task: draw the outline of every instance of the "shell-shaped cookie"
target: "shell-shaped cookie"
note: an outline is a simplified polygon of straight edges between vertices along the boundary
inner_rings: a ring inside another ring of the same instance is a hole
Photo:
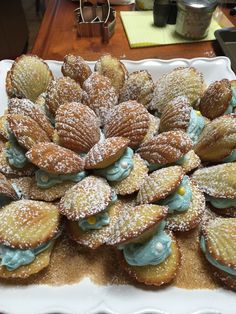
[[[67,174],[79,172],[84,169],[84,163],[83,159],[76,154],[70,150],[53,143],[40,143],[35,145],[26,153],[26,157],[35,165],[41,169],[47,172],[57,174]]]
[[[206,161],[217,162],[222,161],[226,157],[230,155],[232,151],[236,148],[236,115],[224,115],[212,121],[205,126],[194,149],[196,154],[200,157],[202,161]]]
[[[8,198],[8,199],[17,200],[17,195],[10,182],[1,172],[0,174],[0,197],[3,197],[1,196]]]
[[[114,137],[119,136],[127,138],[130,140],[129,147],[136,147],[142,142],[144,138],[147,133],[150,121],[149,120],[149,116],[148,112],[143,105],[138,103],[135,101],[127,101],[116,106],[110,111],[107,117],[104,128],[104,132],[106,137]]]
[[[71,238],[78,243],[92,249],[95,249],[104,244],[105,244],[114,232],[114,227],[116,223],[121,216],[127,208],[126,202],[119,200],[109,207],[108,211],[109,219],[109,225],[105,226],[98,230],[94,230],[84,231],[79,227],[78,222],[74,221],[66,221],[66,230],[68,231],[70,238]]]
[[[82,86],[83,82],[90,76],[92,72],[90,68],[83,58],[81,56],[77,56],[70,54],[69,54],[64,57],[64,61],[61,70],[64,76],[65,76],[69,77],[77,82]]]
[[[118,94],[123,86],[128,73],[127,69],[126,68],[123,63],[116,58],[112,56],[109,54],[105,54],[96,62],[95,67],[95,71],[104,76],[109,78],[113,87],[114,87]]]
[[[119,102],[123,102],[131,100],[136,100],[137,102],[142,104],[146,107],[148,107],[150,102],[152,99],[154,88],[154,83],[150,74],[145,70],[139,70],[141,71],[136,71],[132,73],[130,73],[122,88],[120,92]]]
[[[5,115],[0,116],[0,140],[7,141],[9,138],[9,134],[7,124],[8,126],[7,119],[7,114],[3,114]]]
[[[50,83],[47,89],[46,100],[46,105],[50,113],[54,116],[55,116],[56,112],[60,105],[61,105],[68,102],[80,102],[82,98],[83,94],[83,92],[79,84],[69,77],[60,77]]]
[[[192,107],[198,100],[201,97],[204,90],[204,86],[203,75],[196,68],[192,67],[179,67],[163,75],[157,82],[154,91],[152,100],[150,104],[150,109],[156,110],[161,113],[166,105],[177,96],[185,96],[188,100]]]
[[[199,169],[192,174],[192,179],[204,193],[217,198],[223,198],[236,199],[236,163],[225,163],[227,164],[218,165],[206,168]]]
[[[128,242],[135,242],[142,237],[142,240],[144,240],[143,234],[148,233],[150,238],[150,233],[153,233],[153,230],[160,221],[166,217],[168,210],[168,208],[164,206],[148,204],[143,204],[145,205],[141,205],[128,208],[121,216],[118,220],[114,227],[114,233],[110,237],[107,242],[107,244],[112,246]]]
[[[145,162],[139,155],[140,154],[135,154],[133,158],[134,166],[129,176],[121,181],[114,182],[110,182],[110,184],[113,188],[115,190],[116,194],[122,195],[126,195],[131,194],[138,191],[148,175],[148,168]]]
[[[181,130],[185,132],[189,126],[191,110],[190,104],[188,100],[185,96],[178,96],[172,100],[165,106],[163,108],[162,114],[160,120],[160,130],[161,132],[165,132],[173,130]]]
[[[236,240],[235,242],[236,234],[236,218],[217,218],[214,220],[210,220],[207,224],[202,230],[208,252],[210,252],[211,256],[216,260],[222,264],[229,267],[236,269]]]
[[[163,165],[171,163],[176,161],[183,156],[192,149],[193,144],[189,136],[185,133],[181,131],[168,131],[170,132],[165,132],[158,135],[145,142],[141,145],[137,151],[143,159],[147,160],[150,163]]]
[[[47,64],[43,60],[36,56],[32,55],[22,55],[16,59],[12,66],[8,75],[6,83],[6,87],[9,97],[13,97],[26,98],[30,99],[31,101],[35,101],[39,95],[45,91],[52,80],[53,76]]]
[[[85,92],[83,96],[83,103],[91,108],[101,120],[102,124],[104,123],[107,112],[109,109],[114,107],[118,103],[118,99],[116,91],[112,85],[110,79],[95,72],[83,83],[83,88]]]
[[[66,191],[75,185],[75,183],[70,181],[66,181],[56,185],[49,188],[42,188],[38,187],[36,182],[37,181],[33,180],[29,190],[29,195],[30,199],[35,200],[40,200],[48,202],[50,202],[58,200],[62,197],[63,197]]]
[[[30,276],[37,273],[42,270],[48,266],[50,262],[50,258],[53,247],[55,241],[52,241],[51,245],[44,251],[37,255],[35,257],[34,261],[28,265],[23,265],[13,271],[9,271],[5,266],[0,266],[0,278],[11,279],[18,279],[16,278],[23,279],[27,278]]]
[[[192,170],[197,168],[201,165],[201,161],[199,157],[197,156],[193,150],[190,150],[184,157],[182,162],[181,165],[185,173],[191,172]]]
[[[34,248],[51,239],[55,236],[58,231],[60,216],[57,206],[50,203],[27,200],[18,200],[20,201],[13,202],[1,209],[0,214],[0,242],[13,248],[27,249]]]
[[[142,204],[153,203],[161,199],[165,198],[175,190],[181,182],[184,174],[182,167],[178,166],[173,166],[165,168],[152,172],[145,181],[140,188],[137,198],[137,203]]]
[[[73,103],[66,103],[60,106],[57,112],[55,122],[60,145],[78,152],[82,152],[86,153],[98,142],[100,138],[100,134],[99,121],[93,110],[92,110],[87,106],[77,103],[71,102]]]
[[[149,125],[148,130],[142,142],[142,143],[150,139],[156,135],[158,134],[160,123],[160,118],[157,117],[149,113]]]
[[[41,126],[34,120],[28,116],[27,116],[20,114],[9,114],[7,119],[8,121],[9,127],[12,132],[16,138],[19,144],[25,148],[25,149],[29,149],[34,145],[41,142],[45,143],[50,142],[50,139],[47,134]]]
[[[89,216],[94,215],[106,209],[106,208],[112,200],[113,192],[111,188],[105,179],[98,177],[93,176],[89,176],[84,179],[75,185],[65,193],[60,202],[60,212],[64,215],[71,220],[78,220]]]
[[[3,173],[7,178],[12,177],[17,177],[15,176],[21,177],[34,175],[33,174],[35,170],[35,167],[31,164],[30,163],[25,166],[26,167],[20,168],[16,168],[12,167],[9,165],[5,151],[6,150],[2,150],[0,153],[0,173]]]
[[[85,169],[98,169],[107,167],[113,163],[121,157],[128,146],[130,141],[126,138],[118,137],[112,137],[107,139],[106,139],[102,142],[100,142],[94,145],[91,149],[86,156],[85,161]]]
[[[18,114],[30,117],[32,119],[45,131],[50,139],[52,139],[53,134],[54,130],[52,126],[44,112],[40,108],[40,107],[36,105],[28,99],[23,99],[13,98],[9,100],[8,105],[8,113],[11,114]]]
[[[181,212],[176,212],[172,214],[168,214],[166,220],[167,224],[166,227],[171,230],[174,231],[188,231],[198,226],[202,219],[205,208],[205,198],[203,193],[190,181],[190,186],[192,193],[192,200],[190,206],[187,211]]]
[[[214,119],[222,115],[226,112],[227,108],[232,97],[232,93],[230,81],[228,79],[224,79],[220,81],[216,81],[209,85],[209,86],[202,97],[200,101],[199,108],[202,114],[206,117],[210,119]]]
[[[181,253],[176,239],[173,234],[169,231],[166,232],[171,236],[172,240],[171,249],[171,253],[167,259],[162,263],[158,265],[136,266],[131,266],[126,262],[122,252],[118,252],[118,257],[120,261],[122,269],[124,269],[128,274],[131,277],[137,281],[146,285],[159,286],[166,284],[170,282],[175,278],[181,263]]]

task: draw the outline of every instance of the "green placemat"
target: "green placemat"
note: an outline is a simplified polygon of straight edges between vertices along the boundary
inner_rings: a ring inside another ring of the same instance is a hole
[[[176,44],[181,43],[186,43],[200,41],[207,41],[215,39],[214,33],[217,29],[221,28],[219,24],[213,19],[212,20],[209,31],[208,36],[203,39],[199,40],[191,40],[185,39],[178,35],[175,31],[175,25],[168,25],[162,28],[154,26],[153,21],[153,11],[122,11],[121,16],[122,20],[131,48],[140,47],[160,45]]]

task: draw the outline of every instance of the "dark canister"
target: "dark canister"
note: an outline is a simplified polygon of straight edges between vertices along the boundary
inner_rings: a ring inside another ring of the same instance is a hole
[[[166,26],[170,11],[170,1],[168,0],[156,0],[154,1],[153,12],[154,24],[159,27],[163,27]]]
[[[203,38],[207,36],[213,13],[217,5],[217,0],[177,0],[178,11],[176,25],[176,32],[182,36],[186,38],[193,39],[199,39]]]

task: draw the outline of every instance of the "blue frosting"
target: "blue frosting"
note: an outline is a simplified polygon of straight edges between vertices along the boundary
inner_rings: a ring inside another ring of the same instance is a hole
[[[205,121],[203,116],[201,114],[199,115],[197,111],[193,109],[192,108],[190,116],[190,120],[189,125],[187,129],[187,133],[195,145],[196,141],[197,142],[200,135],[205,125]]]
[[[91,230],[98,230],[105,226],[109,224],[110,220],[109,213],[108,215],[107,211],[102,211],[104,212],[99,213],[96,215],[92,216],[93,219],[90,217],[82,219],[79,221],[78,222],[79,227],[84,231]]]
[[[27,265],[33,262],[36,256],[37,255],[50,247],[52,240],[45,243],[43,244],[34,249],[23,250],[19,249],[14,249],[4,245],[0,245],[0,258],[1,262],[0,265],[6,267],[8,271],[13,271],[21,266],[26,265]]]
[[[190,206],[192,198],[192,192],[189,183],[189,178],[186,176],[184,176],[182,181],[181,183],[175,191],[174,193],[170,194],[167,198],[163,200],[159,200],[157,203],[160,205],[167,205],[168,207],[168,211],[169,213],[173,213],[174,211],[178,211],[180,212],[188,210]]]
[[[134,153],[132,149],[128,147],[125,151],[122,157],[116,161],[116,162],[109,166],[103,169],[98,169],[93,172],[96,174],[104,177],[109,181],[121,181],[127,177],[128,177],[133,168],[134,164],[133,161],[133,157]]]
[[[232,113],[234,109],[236,106],[236,88],[232,87],[231,88],[232,92],[232,96],[231,101],[230,101],[227,109],[225,113],[225,114]]]
[[[115,192],[113,190],[112,195],[112,199],[111,201],[105,210],[95,215],[91,216],[81,219],[78,221],[78,225],[83,231],[94,230],[98,230],[107,225],[110,223],[110,218],[108,213],[109,209],[117,200],[117,196]]]
[[[132,243],[120,246],[119,249],[123,249],[124,257],[128,264],[134,266],[157,265],[162,263],[170,256],[171,252],[171,245],[172,241],[170,236],[164,231],[165,225],[165,221],[163,221],[159,224],[155,233],[151,239],[146,242],[142,244],[136,243]]]
[[[84,171],[74,174],[58,175],[46,172],[40,169],[35,172],[35,176],[37,184],[40,188],[49,188],[64,181],[68,181],[77,182],[81,181],[86,175],[86,172]]]
[[[206,258],[209,262],[210,263],[217,268],[225,272],[230,274],[231,275],[236,276],[236,269],[233,269],[229,267],[224,265],[213,258],[207,249],[204,237],[203,236],[201,237],[200,246],[201,248],[204,253]]]
[[[206,196],[206,200],[211,203],[213,207],[220,209],[224,208],[235,207],[236,209],[236,199],[231,199],[217,198],[207,195]]]
[[[224,163],[228,162],[232,162],[236,161],[236,150],[233,150],[230,155],[223,159],[223,162],[226,162]]]
[[[18,168],[23,168],[28,162],[28,160],[25,155],[25,150],[18,144],[16,139],[12,133],[10,131],[9,133],[9,139],[8,146],[5,151],[6,155],[7,158],[10,165],[15,167]]]

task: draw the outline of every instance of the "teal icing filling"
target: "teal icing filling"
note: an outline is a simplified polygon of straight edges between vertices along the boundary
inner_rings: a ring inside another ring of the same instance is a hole
[[[181,165],[185,162],[187,158],[185,154],[184,156],[183,156],[174,162],[170,164],[166,164],[166,165],[161,164],[157,165],[159,164],[149,163],[147,161],[147,165],[149,169],[149,171],[152,171],[150,172],[157,170],[166,166],[175,165]]]
[[[50,247],[52,240],[45,243],[43,244],[34,249],[23,250],[19,249],[14,249],[4,245],[0,245],[0,261],[1,259],[0,265],[6,267],[8,271],[13,271],[21,266],[26,265],[27,265],[33,262],[36,256],[37,255]]]
[[[191,112],[190,116],[190,120],[189,125],[187,129],[187,133],[195,145],[196,141],[197,142],[200,135],[205,125],[205,121],[203,116],[201,115],[199,116],[196,111],[197,110],[192,109]]]
[[[213,207],[221,209],[224,208],[235,207],[236,209],[236,199],[229,199],[217,198],[207,195],[206,196],[206,201],[210,202]]]
[[[230,155],[223,159],[223,162],[232,162],[236,161],[236,150],[233,150]]]
[[[99,213],[93,216],[91,221],[91,217],[92,216],[81,219],[78,221],[78,225],[83,231],[94,230],[98,230],[107,225],[110,223],[110,218],[108,212],[109,208],[117,201],[117,196],[115,192],[112,192],[112,199],[106,209]]]
[[[102,176],[104,177],[109,181],[121,181],[128,177],[133,168],[134,164],[133,161],[133,157],[134,153],[132,149],[128,147],[125,151],[122,157],[116,161],[116,162],[109,166],[103,169],[98,169],[94,170],[94,174]]]
[[[222,264],[213,258],[207,249],[204,237],[202,235],[200,242],[200,246],[205,255],[206,258],[209,262],[210,263],[217,268],[225,272],[230,274],[231,275],[236,276],[236,269],[233,269],[229,267]]]
[[[170,236],[164,231],[165,225],[165,221],[162,221],[158,226],[156,231],[152,238],[148,241],[142,244],[136,243],[132,243],[119,246],[119,249],[123,250],[124,257],[128,264],[134,266],[157,265],[161,264],[163,262],[168,258],[171,253],[171,245],[172,241]]]
[[[167,205],[168,207],[168,213],[172,213],[176,211],[182,212],[188,210],[190,206],[192,198],[192,192],[189,183],[189,178],[186,176],[184,176],[182,181],[181,183],[175,191],[174,193],[170,194],[167,198],[163,200],[159,200],[158,203],[160,205]]]
[[[236,106],[236,88],[232,87],[231,86],[232,93],[232,97],[230,102],[229,103],[227,110],[226,109],[225,114],[227,114],[232,113],[234,109]]]
[[[18,168],[23,168],[28,162],[28,160],[25,155],[25,150],[17,143],[16,139],[12,133],[9,133],[9,145],[5,150],[6,156],[10,165],[15,167]]]
[[[79,182],[80,181],[87,175],[85,171],[82,171],[78,173],[74,174],[58,175],[46,172],[40,169],[35,172],[35,176],[37,184],[40,188],[49,188],[55,185],[64,182],[62,181],[66,181]]]

